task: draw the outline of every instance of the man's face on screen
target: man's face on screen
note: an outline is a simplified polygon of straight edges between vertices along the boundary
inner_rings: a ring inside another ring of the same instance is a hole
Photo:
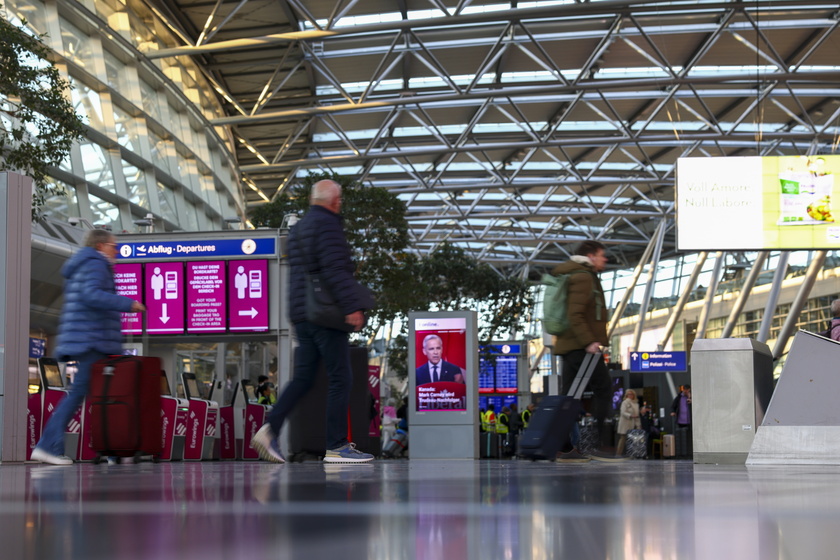
[[[423,352],[431,364],[436,364],[440,362],[442,354],[442,341],[436,337],[425,341]]]

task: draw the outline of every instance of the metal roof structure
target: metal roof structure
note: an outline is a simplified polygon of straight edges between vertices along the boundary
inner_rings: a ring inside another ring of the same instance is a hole
[[[679,157],[766,155],[807,155],[836,152],[840,141],[840,12],[836,1],[558,1],[504,2],[460,0],[148,0],[184,41],[182,46],[146,53],[151,58],[193,56],[214,83],[229,115],[212,123],[230,129],[249,205],[265,203],[309,171],[334,171],[392,191],[406,201],[414,250],[424,253],[447,240],[506,274],[531,275],[564,258],[580,239],[597,239],[605,243],[614,266],[635,266],[661,220],[667,221],[662,258],[675,254],[674,206],[675,164]]]

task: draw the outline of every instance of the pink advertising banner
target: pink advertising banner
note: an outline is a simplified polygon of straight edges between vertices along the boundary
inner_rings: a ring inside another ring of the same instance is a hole
[[[263,332],[269,330],[268,301],[267,260],[239,260],[229,262],[228,275],[229,331],[234,332]]]
[[[186,263],[187,282],[186,287],[186,295],[187,331],[191,333],[220,333],[226,331],[225,280],[225,261],[200,261]]]
[[[145,304],[147,308],[147,333],[152,334],[180,334],[184,332],[185,321],[184,304],[184,268],[181,262],[160,262],[156,263],[146,263],[144,276],[145,284]]]
[[[138,301],[142,301],[141,292],[142,264],[114,264],[114,275],[117,294],[126,296]],[[122,325],[121,329],[123,334],[142,334],[143,323],[142,322],[142,314],[138,313],[121,313],[121,321]]]

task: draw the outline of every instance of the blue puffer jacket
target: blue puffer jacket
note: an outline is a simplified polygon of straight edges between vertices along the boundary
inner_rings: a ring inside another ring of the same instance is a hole
[[[119,312],[130,312],[133,299],[116,294],[115,283],[111,266],[106,257],[91,247],[84,247],[70,258],[62,268],[62,275],[65,279],[64,301],[60,319],[56,356],[61,361],[78,356],[87,351],[96,350],[106,354],[122,354],[121,317]]]
[[[288,255],[290,267],[289,304],[289,316],[292,323],[306,321],[305,284],[305,276],[307,272],[320,270],[321,278],[346,315],[364,309],[354,274],[355,269],[350,248],[346,240],[341,216],[321,206],[313,205],[302,219],[290,231],[288,242]]]

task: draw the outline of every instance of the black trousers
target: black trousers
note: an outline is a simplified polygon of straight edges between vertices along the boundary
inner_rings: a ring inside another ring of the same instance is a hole
[[[608,428],[606,421],[607,417],[611,414],[612,394],[612,382],[606,365],[603,360],[599,360],[586,388],[593,393],[590,413],[597,420],[602,442],[611,439],[604,436]],[[562,394],[567,395],[586,355],[586,351],[582,349],[572,351],[562,356]]]

